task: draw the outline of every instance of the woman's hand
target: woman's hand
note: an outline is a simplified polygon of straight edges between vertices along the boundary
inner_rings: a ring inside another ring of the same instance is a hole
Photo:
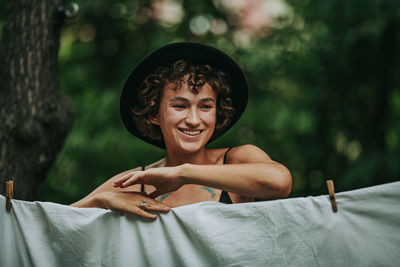
[[[171,209],[167,205],[150,197],[146,194],[137,192],[117,191],[105,191],[95,195],[95,202],[94,206],[123,212],[132,213],[148,219],[156,219],[157,215],[149,212],[149,211],[160,212],[167,212]]]
[[[167,167],[153,168],[143,171],[132,171],[119,178],[114,181],[114,187],[119,187],[123,188],[131,185],[140,184],[145,184],[152,185],[156,187],[156,191],[152,192],[149,196],[155,198],[160,195],[170,192],[178,190],[184,183],[184,179],[179,174],[179,166],[174,167]]]

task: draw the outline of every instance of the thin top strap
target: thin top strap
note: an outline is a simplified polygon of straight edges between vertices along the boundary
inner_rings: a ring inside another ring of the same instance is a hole
[[[226,160],[228,152],[230,151],[232,147],[229,147],[225,153],[224,155],[223,164],[226,164]]]
[[[141,192],[145,192],[144,184],[141,184]],[[142,166],[142,171],[146,170],[145,169],[145,166]]]
[[[229,195],[226,191],[222,191],[221,194],[219,201],[219,202],[229,204],[233,204],[233,203]],[[223,164],[226,164],[226,160],[228,152],[230,151],[232,147],[229,147],[225,153],[224,155]]]

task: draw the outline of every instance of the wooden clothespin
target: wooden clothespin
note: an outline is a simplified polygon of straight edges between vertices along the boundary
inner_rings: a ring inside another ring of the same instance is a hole
[[[336,201],[335,197],[335,193],[334,184],[332,180],[327,180],[326,182],[327,184],[329,195],[333,212],[337,212],[337,210],[338,210]]]
[[[6,209],[8,212],[11,208],[11,201],[13,197],[13,182],[12,180],[8,180],[10,181],[6,182]]]

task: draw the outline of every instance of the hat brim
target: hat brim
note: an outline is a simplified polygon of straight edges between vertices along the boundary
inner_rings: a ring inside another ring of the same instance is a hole
[[[230,123],[219,135],[214,137],[210,142],[216,139],[232,127],[238,120],[244,111],[248,101],[248,86],[247,81],[242,70],[236,62],[229,56],[223,52],[213,47],[202,44],[189,42],[180,42],[166,45],[152,52],[137,65],[130,74],[122,90],[120,101],[120,112],[122,120],[126,128],[134,135],[144,141],[161,148],[165,148],[164,140],[157,140],[143,135],[137,127],[132,115],[132,108],[138,104],[137,93],[142,83],[147,76],[153,72],[160,66],[172,63],[182,59],[194,64],[207,64],[228,74],[230,78],[231,96],[233,107],[235,111]]]

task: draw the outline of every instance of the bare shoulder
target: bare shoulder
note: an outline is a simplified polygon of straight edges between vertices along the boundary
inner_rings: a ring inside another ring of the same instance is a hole
[[[165,167],[165,158],[163,158],[155,162],[148,165],[146,165],[145,169],[156,168],[161,167]]]
[[[272,161],[268,154],[258,147],[254,145],[250,144],[245,144],[247,145],[243,145],[236,147],[234,147],[228,152],[226,160],[228,161],[226,162],[232,164],[247,163],[261,163],[270,162]]]

